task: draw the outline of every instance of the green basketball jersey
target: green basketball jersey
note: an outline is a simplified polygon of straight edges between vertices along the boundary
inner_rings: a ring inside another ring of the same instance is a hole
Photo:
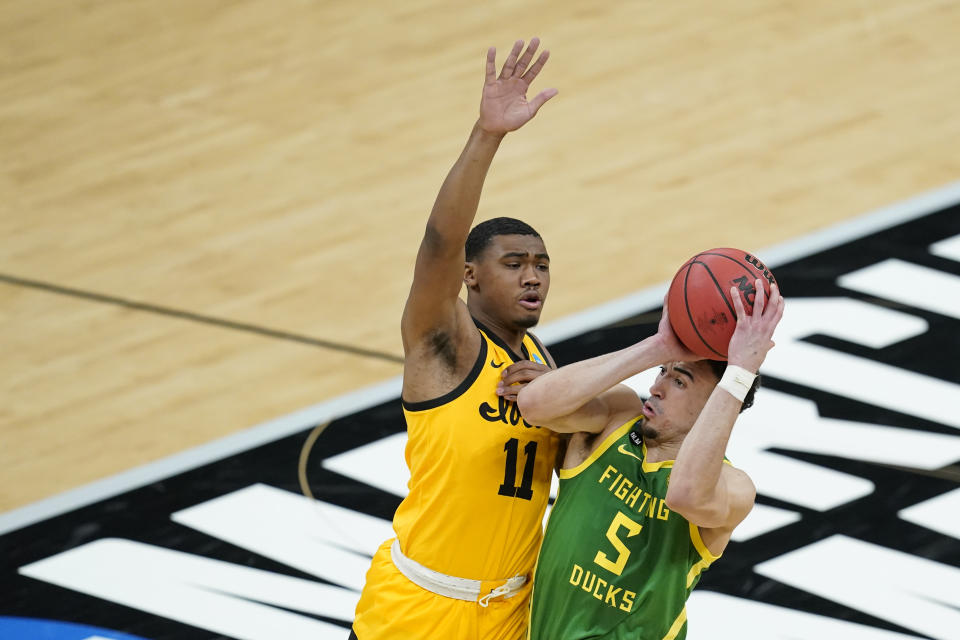
[[[638,429],[641,418],[617,428],[580,466],[560,471],[559,495],[548,522],[534,577],[529,640],[572,640],[584,638],[618,640],[672,640],[686,637],[686,616],[685,603],[703,571],[717,558],[705,547],[697,527],[666,507],[665,498],[673,461],[646,462],[646,450]]]

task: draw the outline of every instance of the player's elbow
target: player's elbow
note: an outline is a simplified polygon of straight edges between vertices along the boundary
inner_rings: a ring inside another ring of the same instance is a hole
[[[703,521],[713,522],[717,505],[717,501],[694,484],[681,481],[674,482],[672,477],[665,499],[665,503],[669,509],[683,516],[689,521],[702,526],[711,526]]]
[[[539,425],[554,417],[548,413],[550,404],[542,391],[533,386],[532,383],[520,390],[517,397],[516,403],[521,415],[528,423]]]
[[[667,508],[681,516],[693,525],[709,528],[722,526],[726,521],[726,512],[720,509],[718,504],[699,500],[691,496],[675,494],[671,495],[669,491],[665,501]]]
[[[750,482],[744,483],[738,492],[732,492],[723,488],[717,488],[704,492],[703,487],[691,482],[686,484],[681,477],[676,483],[673,477],[664,500],[668,508],[682,516],[691,523],[700,527],[713,528],[727,526],[731,528],[744,519],[752,507],[755,497],[755,490]]]
[[[691,509],[698,505],[699,501],[692,486],[688,486],[681,482],[674,482],[672,477],[665,499],[665,503],[669,509],[678,513]]]

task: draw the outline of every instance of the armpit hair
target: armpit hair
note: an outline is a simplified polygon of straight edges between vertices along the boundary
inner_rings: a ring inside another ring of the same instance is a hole
[[[450,334],[444,331],[439,330],[432,333],[428,336],[428,341],[433,352],[449,369],[455,369],[457,361],[457,353],[456,346]]]

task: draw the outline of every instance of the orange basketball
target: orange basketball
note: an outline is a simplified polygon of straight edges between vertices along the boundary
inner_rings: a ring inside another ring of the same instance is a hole
[[[717,248],[698,253],[681,266],[672,280],[667,299],[670,323],[679,340],[690,350],[703,358],[726,361],[728,345],[736,325],[736,312],[730,294],[730,287],[737,287],[747,313],[752,313],[756,290],[755,282],[758,277],[762,279],[765,293],[769,296],[771,284],[775,283],[774,276],[760,260],[748,252],[732,248]]]

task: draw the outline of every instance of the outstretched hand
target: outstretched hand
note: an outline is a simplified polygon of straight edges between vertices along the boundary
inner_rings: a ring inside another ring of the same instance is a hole
[[[533,99],[528,101],[526,96],[528,88],[544,66],[549,56],[549,51],[544,50],[533,64],[530,64],[540,42],[538,38],[532,38],[525,52],[520,55],[524,43],[521,39],[515,43],[505,61],[499,76],[496,75],[496,50],[493,46],[487,51],[485,81],[481,100],[479,126],[490,133],[503,134],[517,129],[533,118],[542,105],[559,92],[552,88],[540,92]]]
[[[728,347],[728,363],[742,367],[751,372],[757,372],[768,352],[775,344],[772,339],[773,333],[784,312],[784,301],[775,282],[771,285],[769,301],[767,300],[762,280],[756,279],[756,294],[752,315],[746,312],[739,292],[736,287],[731,287],[731,295],[737,315],[737,325]]]

